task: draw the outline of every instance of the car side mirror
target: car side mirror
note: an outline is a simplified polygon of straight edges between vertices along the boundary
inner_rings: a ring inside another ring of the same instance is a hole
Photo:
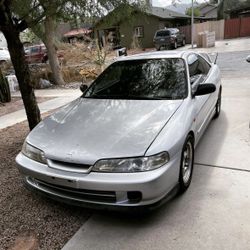
[[[250,62],[250,54],[249,56],[247,56],[246,60],[249,64]]]
[[[80,89],[82,92],[83,94],[88,88],[88,86],[84,84],[81,84]]]
[[[213,84],[202,84],[200,85],[199,85],[194,95],[195,96],[200,96],[210,94],[216,91],[216,86]]]

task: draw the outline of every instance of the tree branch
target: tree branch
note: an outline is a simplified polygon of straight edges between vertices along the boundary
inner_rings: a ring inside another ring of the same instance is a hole
[[[17,24],[17,29],[20,31],[18,32],[22,32],[28,28],[28,25],[26,21],[24,20],[23,20]]]

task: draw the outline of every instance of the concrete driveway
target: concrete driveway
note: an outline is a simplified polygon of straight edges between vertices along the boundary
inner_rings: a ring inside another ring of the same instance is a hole
[[[152,214],[142,217],[126,216],[122,214],[102,213],[95,213],[80,229],[76,234],[65,246],[62,250],[100,249],[104,250],[119,249],[211,249],[243,250],[250,249],[250,180],[250,132],[249,128],[250,112],[250,66],[243,61],[248,52],[221,55],[219,62],[224,76],[223,83],[223,103],[221,116],[216,120],[212,121],[196,150],[195,165],[193,180],[189,190],[185,194],[174,199]],[[234,73],[230,78],[230,68],[233,62],[227,62],[230,56],[239,61],[234,67],[237,77]]]

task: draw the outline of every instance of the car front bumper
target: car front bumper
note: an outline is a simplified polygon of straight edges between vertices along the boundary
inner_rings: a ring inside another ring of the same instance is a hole
[[[23,176],[25,184],[30,188],[54,199],[81,206],[90,205],[98,205],[122,207],[141,207],[155,204],[163,199],[168,195],[170,191],[174,189],[178,183],[180,160],[178,153],[169,163],[158,169],[146,172],[134,173],[105,173],[91,172],[86,174],[70,172],[54,169],[48,166],[32,160],[20,153],[16,159],[19,170]]]

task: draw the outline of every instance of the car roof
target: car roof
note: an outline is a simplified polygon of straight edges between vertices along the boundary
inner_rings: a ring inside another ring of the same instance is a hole
[[[185,59],[188,54],[190,54],[190,51],[153,51],[151,52],[142,53],[138,54],[129,56],[120,57],[116,60],[119,61],[137,60],[149,59],[153,59],[170,58],[181,58]]]

